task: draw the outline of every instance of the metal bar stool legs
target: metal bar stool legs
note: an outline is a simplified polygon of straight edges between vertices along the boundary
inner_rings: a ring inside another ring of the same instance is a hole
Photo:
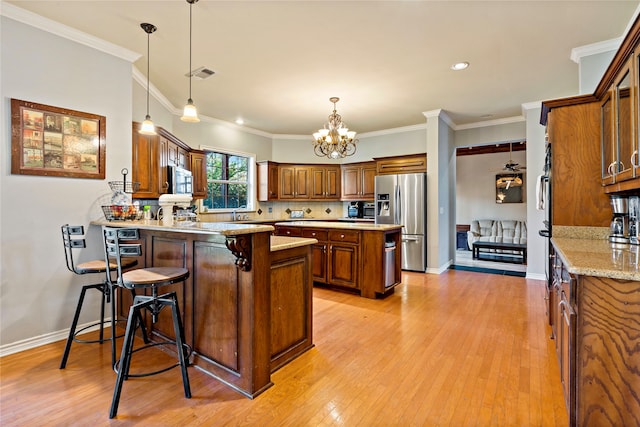
[[[106,283],[99,284],[83,285],[80,296],[77,304],[74,316],[66,343],[65,348],[60,365],[60,370],[65,368],[73,341],[81,343],[102,343],[105,341],[104,336],[104,324],[105,302],[109,303],[113,301],[112,289]],[[77,326],[87,290],[94,289],[98,290],[102,293],[99,328],[100,326],[99,339],[95,340],[79,340],[76,335],[88,328],[98,325],[96,323],[77,330]],[[115,339],[111,338],[107,338],[112,342],[112,364],[115,363]],[[112,303],[111,332],[112,336],[115,330],[114,313],[113,305]]]
[[[153,287],[153,296],[136,296],[133,304],[130,309],[124,340],[119,367],[113,366],[117,371],[117,377],[110,412],[110,418],[114,418],[117,413],[119,402],[124,381],[131,377],[149,376],[169,370],[177,366],[181,367],[184,394],[186,398],[191,398],[190,384],[187,369],[190,350],[184,342],[184,331],[181,319],[176,293],[172,292],[158,297],[156,288]],[[133,353],[154,345],[163,345],[171,342],[153,343],[134,350],[135,333],[139,323],[143,327],[141,320],[141,311],[145,309],[151,311],[154,322],[161,309],[169,305],[171,309],[175,336],[175,342],[178,358],[178,363],[157,371],[134,375],[130,374],[131,360]]]

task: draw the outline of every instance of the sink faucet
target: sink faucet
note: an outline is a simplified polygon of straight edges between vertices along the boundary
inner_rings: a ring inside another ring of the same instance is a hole
[[[236,219],[236,211],[235,208],[232,212],[232,221],[236,221],[237,217]]]

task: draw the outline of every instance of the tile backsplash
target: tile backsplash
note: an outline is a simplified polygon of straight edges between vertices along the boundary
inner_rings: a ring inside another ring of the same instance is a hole
[[[333,219],[347,216],[347,212],[348,202],[332,201],[292,201],[290,202],[257,202],[255,211],[246,212],[241,210],[237,211],[242,220],[274,220],[289,219],[292,211],[304,211],[304,218],[321,219]],[[213,213],[199,212],[200,221],[207,222],[219,222],[232,221],[232,212],[220,213]]]

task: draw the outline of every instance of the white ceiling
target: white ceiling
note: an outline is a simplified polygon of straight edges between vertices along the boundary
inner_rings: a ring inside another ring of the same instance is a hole
[[[636,1],[479,1],[241,1],[201,0],[193,5],[193,69],[205,66],[217,72],[207,80],[192,80],[192,98],[202,115],[232,122],[241,116],[248,127],[274,134],[310,134],[325,122],[332,109],[329,97],[341,97],[337,109],[348,126],[359,133],[426,123],[423,112],[443,109],[456,125],[521,116],[521,104],[578,94],[578,65],[569,58],[573,48],[622,37],[640,2]],[[142,1],[3,1],[141,54],[134,64],[146,77],[147,36],[139,25],[146,21],[159,27],[151,37],[150,81],[179,110],[188,99],[189,43],[189,5],[186,0]],[[466,71],[453,72],[449,67],[460,60],[472,64]]]

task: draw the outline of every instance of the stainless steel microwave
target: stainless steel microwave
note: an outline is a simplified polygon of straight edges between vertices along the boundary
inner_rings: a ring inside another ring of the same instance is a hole
[[[168,191],[172,194],[192,194],[193,183],[192,174],[189,170],[176,166],[168,166],[168,181],[169,187]]]

